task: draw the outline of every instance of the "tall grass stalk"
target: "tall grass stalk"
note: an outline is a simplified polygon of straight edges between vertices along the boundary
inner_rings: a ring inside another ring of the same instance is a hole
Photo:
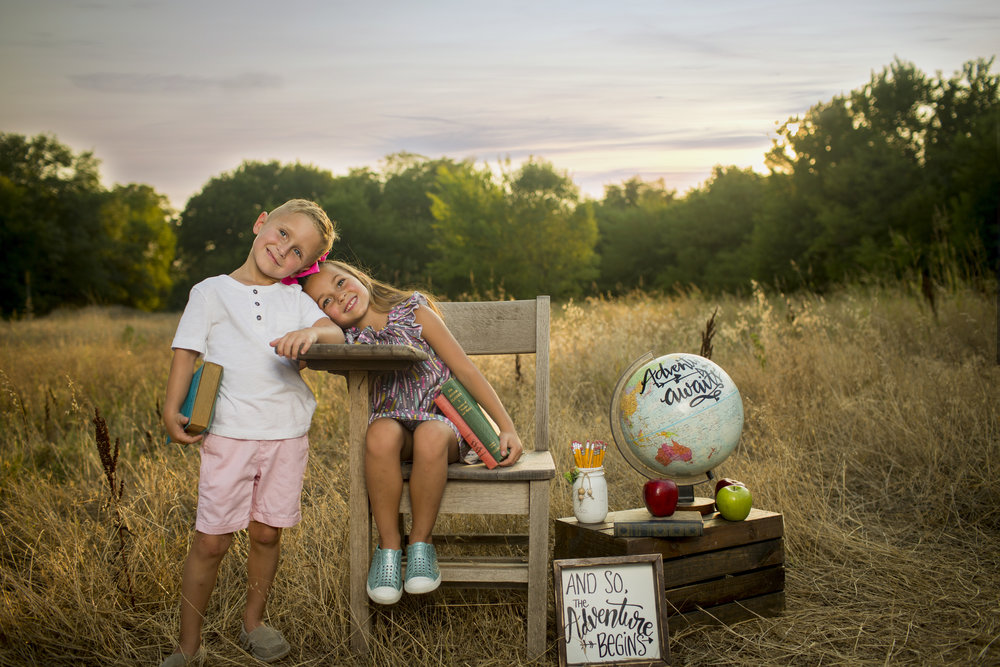
[[[610,395],[620,373],[642,353],[699,352],[710,321],[712,358],[735,380],[744,400],[746,419],[740,447],[716,472],[750,484],[757,506],[784,513],[787,610],[782,617],[670,632],[674,664],[1000,664],[1000,414],[994,302],[981,291],[956,286],[936,293],[936,319],[918,290],[874,284],[823,296],[767,294],[759,288],[748,299],[652,298],[639,294],[553,306],[551,445],[561,473],[571,469],[571,440],[612,440],[608,419]],[[0,615],[0,665],[154,665],[170,650],[177,631],[180,575],[195,514],[198,452],[164,440],[159,415],[176,315],[143,315],[117,310],[92,309],[0,325]],[[320,404],[310,435],[313,448],[303,494],[303,523],[284,534],[282,561],[269,606],[270,622],[281,628],[294,647],[286,665],[353,664],[348,637],[346,389],[339,376],[305,372]],[[524,665],[523,593],[441,591],[376,611],[371,665]],[[251,661],[235,642],[242,614],[247,540],[240,534],[224,563],[206,616],[205,641],[211,664],[243,665]],[[511,360],[479,359],[530,444],[532,396]],[[612,448],[605,461],[612,510],[639,506],[643,479]],[[97,409],[121,447],[114,467],[119,493],[109,521],[105,464],[90,422]],[[127,569],[134,603],[124,604],[119,570],[114,566],[120,526],[128,526]],[[569,487],[558,475],[551,491],[552,519],[573,514]],[[443,517],[441,521],[506,530],[507,518]],[[538,664],[556,664],[554,629],[550,621],[549,654]]]

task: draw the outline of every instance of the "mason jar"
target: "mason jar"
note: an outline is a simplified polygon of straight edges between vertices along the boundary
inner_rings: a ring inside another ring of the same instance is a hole
[[[603,466],[594,468],[577,468],[578,474],[574,482],[572,492],[572,498],[574,514],[578,521],[582,523],[600,523],[606,518],[608,511],[608,501],[607,486]]]

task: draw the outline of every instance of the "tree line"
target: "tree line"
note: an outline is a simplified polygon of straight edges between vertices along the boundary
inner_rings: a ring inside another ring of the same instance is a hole
[[[181,308],[191,285],[207,276],[228,272],[245,260],[256,215],[296,196],[314,199],[334,218],[341,236],[332,255],[364,266],[378,277],[399,285],[419,285],[447,298],[551,295],[555,298],[694,288],[708,292],[741,292],[753,281],[785,290],[820,289],[865,277],[985,280],[997,270],[1000,173],[997,141],[1000,81],[989,58],[970,61],[950,77],[929,76],[899,58],[857,89],[816,105],[780,125],[765,160],[769,174],[718,165],[705,183],[682,196],[662,184],[634,178],[605,188],[602,200],[583,198],[570,176],[535,158],[517,167],[402,153],[386,157],[378,169],[360,168],[340,177],[312,165],[249,161],[210,179],[178,214],[150,185],[133,184],[106,189],[100,184],[99,161],[89,152],[75,154],[52,136],[0,135],[0,237],[7,259],[0,268],[0,313],[44,313],[62,305],[121,304],[147,310]]]

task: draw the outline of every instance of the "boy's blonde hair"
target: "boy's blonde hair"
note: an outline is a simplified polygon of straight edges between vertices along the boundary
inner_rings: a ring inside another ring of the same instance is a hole
[[[318,264],[321,271],[328,267],[335,270],[340,270],[356,278],[367,290],[370,296],[370,304],[377,312],[388,313],[392,308],[408,299],[417,290],[402,290],[374,278],[363,271],[347,263],[336,260],[327,260]],[[420,289],[421,294],[427,298],[428,304],[434,312],[441,316],[440,310],[436,307],[436,300],[434,296]],[[307,284],[311,276],[307,276],[303,282],[303,289]]]
[[[338,238],[334,224],[323,209],[313,201],[298,198],[289,200],[276,208],[269,213],[268,218],[279,217],[298,213],[303,214],[310,218],[321,237],[321,248],[314,260],[329,252],[333,244]]]

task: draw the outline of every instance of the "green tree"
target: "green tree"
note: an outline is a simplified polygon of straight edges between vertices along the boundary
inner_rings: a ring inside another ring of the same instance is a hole
[[[507,232],[505,195],[488,169],[478,169],[468,162],[453,168],[441,167],[437,176],[437,193],[431,195],[431,210],[436,220],[434,246],[440,258],[431,264],[430,269],[435,278],[436,289],[452,297],[465,293],[475,293],[494,287],[500,277],[495,272],[500,262],[504,261],[510,241]]]
[[[90,152],[75,153],[52,136],[40,135],[30,138],[21,135],[0,133],[0,242],[7,251],[0,272],[0,312],[45,313],[56,307],[115,302],[108,273],[102,263],[109,244],[104,235],[100,213],[106,194],[100,183],[99,162]]]
[[[600,269],[597,287],[602,292],[622,293],[635,288],[648,288],[655,282],[658,271],[658,243],[663,234],[664,210],[676,204],[675,191],[667,189],[662,180],[647,183],[636,176],[620,185],[606,185],[604,199],[594,207],[599,231],[599,239],[596,250],[600,258]]]
[[[438,169],[443,168],[455,168],[459,163],[449,158],[428,159],[415,154],[402,153],[388,156],[383,164],[384,186],[380,220],[384,221],[381,226],[388,230],[383,243],[383,275],[394,284],[434,284],[434,277],[429,271],[429,267],[438,256],[434,247],[434,225],[436,221],[431,211],[431,194],[436,192]]]
[[[597,228],[591,205],[580,204],[578,189],[566,175],[556,172],[550,164],[531,160],[515,172],[505,169],[496,179],[488,168],[477,169],[467,162],[452,168],[443,166],[438,169],[437,192],[431,195],[436,237],[434,248],[440,254],[430,267],[437,283],[450,297],[465,293],[486,294],[501,291],[509,295],[524,296],[546,293],[557,298],[579,294],[596,276],[596,254]]]
[[[319,203],[331,218],[336,221],[340,238],[331,251],[331,257],[362,265],[374,273],[378,273],[371,263],[371,258],[376,257],[379,251],[378,231],[379,225],[379,210],[382,199],[382,182],[378,174],[366,168],[352,169],[348,175],[334,178],[330,188]]]
[[[926,182],[922,171],[923,143],[927,120],[927,109],[932,102],[931,88],[925,76],[911,65],[897,60],[859,90],[813,107],[802,117],[792,118],[782,126],[766,161],[774,173],[786,175],[789,181],[771,192],[790,197],[779,206],[766,206],[761,218],[762,230],[754,234],[754,253],[757,275],[767,279],[787,275],[791,261],[815,270],[820,283],[842,280],[862,272],[881,272],[900,258],[893,256],[894,238],[905,238],[921,244],[929,238],[931,212],[935,194]],[[800,248],[808,236],[808,246]]]
[[[167,199],[146,185],[131,184],[116,187],[109,194],[100,212],[104,236],[110,242],[105,245],[101,266],[108,277],[108,289],[114,302],[149,311],[161,309],[165,306],[172,287],[171,267],[175,256],[176,238]]]
[[[990,73],[993,62],[992,58],[967,62],[960,71],[947,80],[937,78],[937,98],[925,141],[926,168],[928,176],[943,201],[935,209],[934,239],[938,244],[932,254],[939,262],[947,260],[951,248],[956,254],[956,259],[968,266],[997,270],[1000,252],[997,224],[1000,214],[1000,160],[998,156],[998,120],[1000,116],[1000,76]]]
[[[436,255],[433,248],[435,220],[430,210],[431,202],[429,195],[436,188],[438,167],[455,167],[455,162],[446,158],[432,160],[412,153],[399,153],[388,156],[383,162],[381,175],[368,169],[354,169],[348,176],[336,179],[334,191],[322,203],[328,212],[340,221],[343,231],[342,243],[334,248],[334,256],[362,265],[374,275],[393,284],[431,286],[436,278],[428,273],[428,266]]]
[[[598,258],[595,251],[598,236],[596,220],[590,203],[581,203],[578,188],[566,174],[557,172],[549,162],[530,160],[509,178],[510,206],[508,213],[509,226],[518,233],[508,262],[513,271],[508,270],[504,276],[504,284],[513,294],[531,296],[541,293],[548,293],[556,297],[579,296],[598,276]]]
[[[810,266],[805,258],[814,238],[814,217],[805,197],[800,192],[801,183],[791,173],[773,172],[764,180],[761,206],[754,220],[750,246],[751,272],[758,282],[776,286],[789,290],[806,287],[815,287],[816,281]]]
[[[752,274],[752,263],[749,250],[754,227],[754,220],[761,206],[764,192],[764,177],[748,169],[717,166],[704,185],[689,192],[686,197],[662,212],[659,242],[652,245],[657,249],[656,265],[657,271],[653,285],[665,289],[693,284],[704,290],[715,292],[735,292],[747,288]]]

